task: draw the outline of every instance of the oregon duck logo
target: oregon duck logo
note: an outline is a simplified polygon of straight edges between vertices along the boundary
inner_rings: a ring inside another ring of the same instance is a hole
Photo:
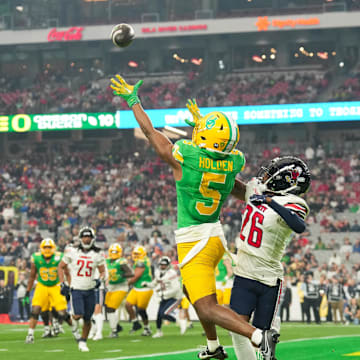
[[[213,128],[216,122],[217,117],[214,115],[210,116],[206,121],[206,129],[208,129],[208,130]]]

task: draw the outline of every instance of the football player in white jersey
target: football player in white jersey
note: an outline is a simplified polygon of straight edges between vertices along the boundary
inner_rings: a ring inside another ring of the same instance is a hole
[[[61,284],[61,293],[65,296],[71,293],[71,303],[73,315],[73,319],[77,321],[83,318],[84,322],[81,338],[78,343],[79,350],[83,352],[89,351],[86,342],[91,326],[91,318],[93,314],[96,302],[96,296],[95,291],[105,279],[106,275],[105,268],[105,258],[100,253],[100,249],[94,246],[95,240],[95,231],[90,227],[83,227],[79,232],[80,245],[76,247],[69,247],[65,249],[65,253],[63,258],[59,265],[58,271]],[[95,279],[95,271],[97,268],[99,272],[99,278]],[[67,284],[63,281],[66,274]]]
[[[248,322],[253,314],[253,326],[265,330],[272,328],[278,307],[283,277],[283,270],[281,262],[285,249],[293,232],[302,233],[305,229],[305,220],[309,212],[309,208],[304,199],[299,196],[307,191],[310,185],[310,173],[306,164],[300,159],[290,156],[284,156],[272,160],[266,167],[262,167],[257,178],[253,180],[253,192],[247,193],[248,197],[240,234],[237,244],[238,252],[234,271],[235,275],[230,304],[231,308]],[[232,334],[234,347],[238,359],[256,360],[256,352],[247,338],[237,334]],[[263,351],[264,359],[272,360],[276,358],[269,353]],[[279,335],[276,331],[272,329],[272,336],[277,339]]]
[[[171,262],[170,258],[166,256],[162,256],[159,261],[159,268],[156,269],[154,279],[151,283],[145,282],[142,283],[143,286],[154,288],[156,293],[160,300],[156,323],[157,331],[152,337],[155,338],[159,338],[163,336],[162,327],[163,318],[174,323],[176,320],[172,313],[180,305],[182,297],[182,290],[179,276],[175,270],[171,266]]]

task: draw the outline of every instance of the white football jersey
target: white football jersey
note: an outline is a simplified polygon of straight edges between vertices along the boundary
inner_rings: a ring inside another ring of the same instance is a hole
[[[71,282],[70,287],[77,290],[86,290],[93,289],[95,285],[96,273],[96,269],[101,265],[105,265],[105,260],[102,254],[95,251],[91,250],[87,252],[77,247],[67,247],[65,250],[63,260],[67,265],[70,271],[71,278]]]
[[[242,228],[237,243],[237,247],[236,266],[233,272],[239,276],[255,280],[270,286],[275,286],[278,278],[283,279],[283,268],[281,262],[285,249],[291,238],[292,230],[278,214],[266,204],[255,206],[248,201],[243,217]],[[304,219],[306,218],[309,212],[309,208],[304,199],[295,195],[290,194],[282,196],[274,196],[273,200],[291,210]]]
[[[177,273],[174,269],[171,268],[165,272],[158,269],[155,270],[155,278],[153,282],[155,286],[155,291],[166,300],[172,298],[180,299],[182,297],[182,293],[179,275]]]

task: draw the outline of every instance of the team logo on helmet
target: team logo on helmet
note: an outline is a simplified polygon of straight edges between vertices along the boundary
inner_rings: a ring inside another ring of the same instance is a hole
[[[42,255],[47,258],[51,257],[55,252],[56,250],[56,246],[54,241],[50,238],[47,238],[43,239],[40,245],[40,250]]]

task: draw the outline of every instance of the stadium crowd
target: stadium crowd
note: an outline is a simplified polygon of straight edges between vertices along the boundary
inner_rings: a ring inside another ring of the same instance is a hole
[[[147,80],[141,90],[142,103],[146,109],[159,108],[170,108],[183,107],[189,97],[196,97],[199,105],[204,106],[227,106],[284,103],[294,103],[315,102],[320,93],[326,89],[329,83],[330,74],[318,71],[312,72],[293,72],[284,73],[244,74],[233,74],[219,75],[216,80],[210,84],[206,81],[200,81],[201,86],[196,89],[192,89],[191,77],[196,76],[195,72],[191,72],[187,75],[178,76],[172,81],[170,76],[159,77],[155,80]],[[108,78],[103,73],[90,69],[79,73],[46,70],[28,84],[24,84],[20,91],[18,86],[20,79],[9,78],[4,76],[0,78],[0,99],[1,107],[0,114],[33,113],[91,112],[97,112],[100,108],[104,112],[113,112],[119,109],[128,109],[127,105],[118,97],[114,97],[108,83]]]
[[[26,279],[29,273],[29,260],[32,253],[37,250],[42,238],[48,233],[54,238],[60,250],[73,241],[81,225],[90,224],[97,229],[97,242],[105,250],[112,242],[119,242],[128,256],[135,245],[140,244],[146,247],[154,263],[162,255],[168,255],[176,265],[176,249],[172,233],[176,223],[176,200],[174,184],[170,171],[149,150],[144,158],[136,154],[126,158],[115,155],[98,155],[91,153],[58,153],[52,157],[42,153],[37,157],[30,156],[8,161],[0,167],[0,264],[16,266]],[[308,232],[292,239],[283,262],[288,282],[294,285],[300,283],[303,276],[312,273],[316,281],[322,280],[328,285],[335,275],[345,290],[344,300],[354,296],[359,300],[360,292],[360,265],[352,260],[352,254],[360,254],[360,237],[356,237],[360,227],[356,219],[348,221],[345,214],[358,212],[360,202],[360,169],[359,154],[349,151],[340,155],[337,150],[325,149],[320,145],[313,147],[309,145],[301,156],[309,163],[313,178],[311,190],[305,195],[311,211],[308,221]],[[235,244],[240,228],[243,203],[231,197],[223,208],[221,218],[230,248],[235,251]],[[278,146],[256,154],[247,154],[247,166],[243,176],[244,181],[255,175],[262,161],[287,151],[285,144],[282,151]],[[345,234],[342,244],[338,238],[326,241],[321,238],[327,235],[334,237],[336,233]],[[327,249],[327,256],[319,258],[318,253]],[[349,284],[355,289],[350,295]]]

